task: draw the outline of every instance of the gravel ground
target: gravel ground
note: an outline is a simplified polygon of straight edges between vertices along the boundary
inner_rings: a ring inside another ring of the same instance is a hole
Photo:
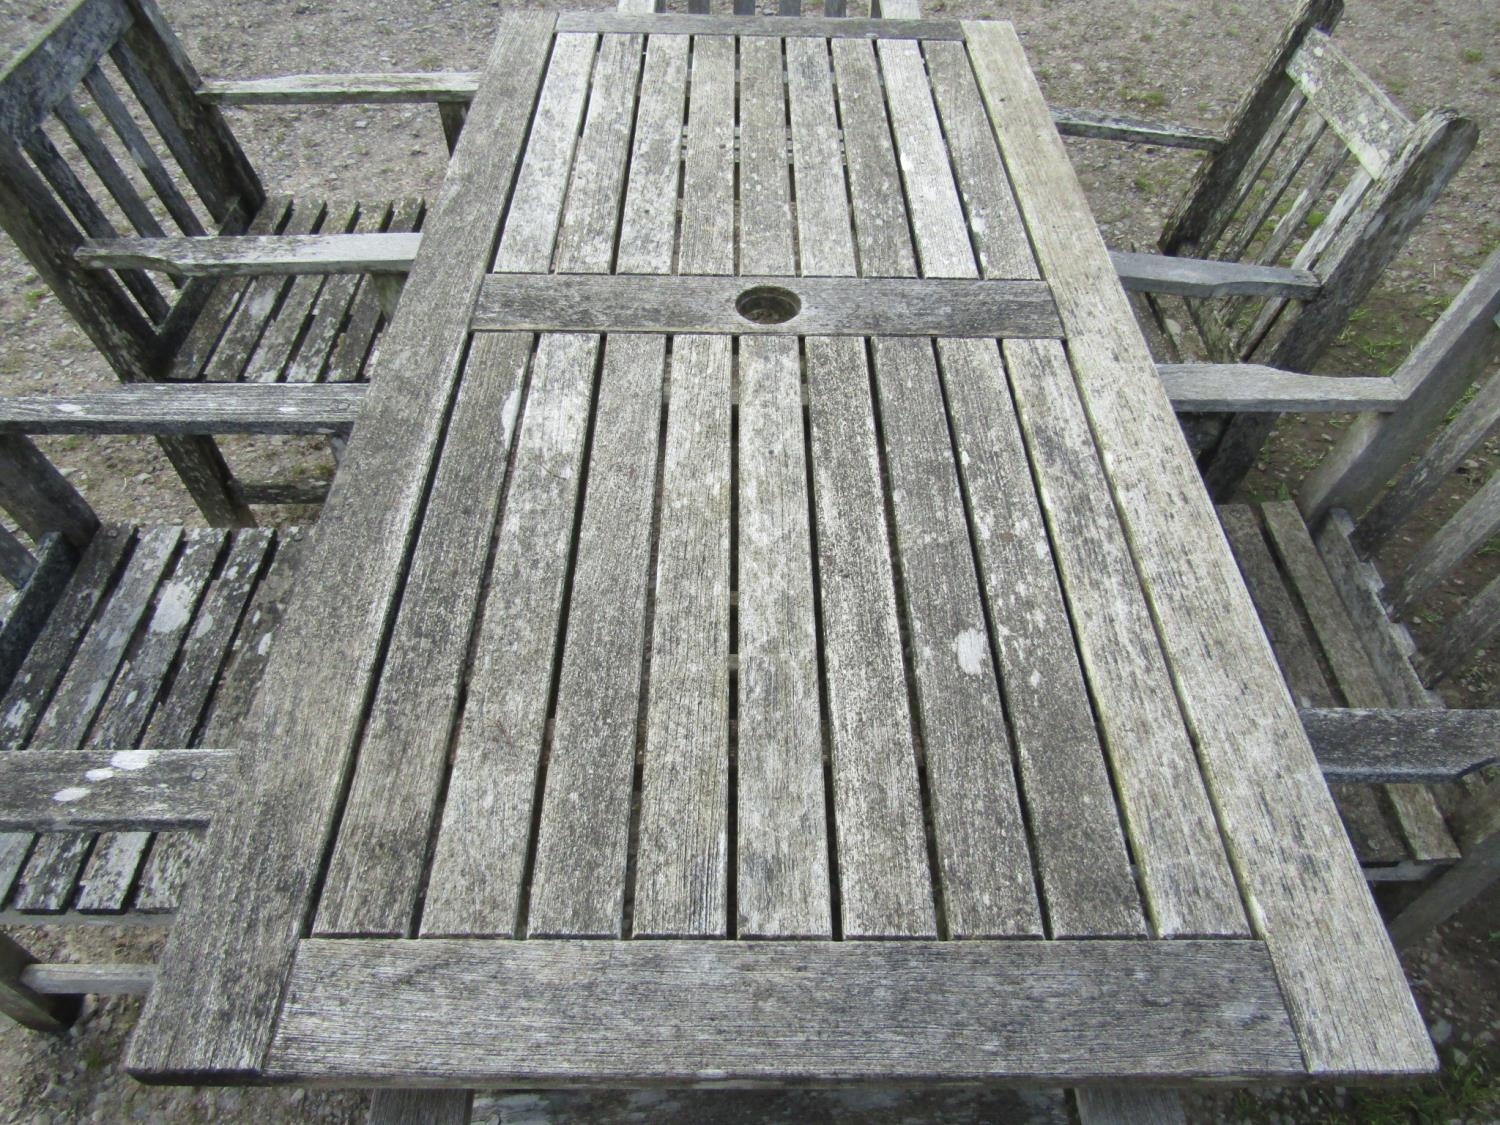
[[[1328,370],[1387,368],[1500,239],[1493,129],[1500,83],[1500,5],[1490,0],[1350,0],[1337,39],[1412,114],[1444,104],[1476,117],[1482,130],[1478,149],[1385,278],[1365,317],[1327,361]],[[932,0],[928,14],[1007,17],[1017,24],[1049,101],[1221,128],[1294,6],[1286,0],[1258,4],[1203,0],[1013,0],[1005,5]],[[487,50],[499,4],[442,0],[215,3],[210,0],[159,0],[193,58],[206,77],[245,77],[302,71],[463,69],[477,67]],[[1445,1060],[1445,1079],[1413,1094],[1352,1099],[1341,1092],[1272,1092],[1195,1101],[1191,1116],[1202,1121],[1500,1120],[1494,1037],[1500,1033],[1500,902],[1476,905],[1404,958]],[[0,1024],[0,1121],[356,1121],[367,1103],[362,1093],[145,1088],[126,1077],[118,1064],[139,1003],[120,998],[95,1004],[67,1036],[47,1037]],[[446,153],[431,107],[233,111],[232,125],[269,186],[296,193],[372,197],[435,192]],[[926,1098],[897,1091],[859,1096],[718,1094],[704,1100],[625,1095],[587,1112],[567,1096],[520,1096],[481,1101],[475,1120],[749,1121],[1065,1121],[1067,1111],[1058,1096],[960,1093]],[[0,394],[108,387],[114,377],[9,242],[0,238]],[[1070,149],[1110,244],[1151,240],[1187,183],[1195,158],[1166,150],[1070,141]],[[50,439],[44,446],[107,517],[201,522],[152,442],[133,439]],[[143,959],[155,955],[159,932],[92,927],[67,932],[17,931],[38,953],[75,960]],[[1295,481],[1328,423],[1294,420],[1286,425],[1252,486],[1268,495]],[[327,470],[317,442],[260,439],[227,443],[232,461],[254,458],[261,469]],[[40,31],[62,6],[0,0],[0,53],[8,56]],[[1456,689],[1461,702],[1489,703],[1500,675],[1483,668]],[[612,7],[599,0],[568,7]]]

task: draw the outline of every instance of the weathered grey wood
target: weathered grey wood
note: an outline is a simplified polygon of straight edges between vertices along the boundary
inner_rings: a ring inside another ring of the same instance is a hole
[[[1313,640],[1276,563],[1253,507],[1227,504],[1218,509],[1219,517],[1287,684],[1299,708],[1335,708],[1336,700],[1333,689],[1324,673]],[[1357,854],[1364,864],[1392,865],[1409,860],[1409,851],[1390,825],[1374,791],[1370,787],[1330,783],[1330,791]]]
[[[99,749],[131,749],[138,743],[168,671],[189,629],[228,535],[220,529],[189,529],[183,537],[183,546],[170,577],[163,581],[153,597],[154,605],[142,636],[130,652],[128,667],[123,670],[105,698],[87,740],[87,747]]]
[[[354,274],[340,274],[327,277],[318,291],[316,303],[303,324],[298,326],[302,333],[294,356],[285,371],[285,381],[289,383],[314,382],[324,375],[326,366],[342,334],[346,317],[359,308],[355,297],[361,287],[362,276]],[[391,205],[364,202],[359,204],[356,233],[376,233],[391,217]],[[350,333],[355,332],[355,318],[351,318]],[[376,280],[373,275],[367,281],[372,287]],[[378,275],[383,279],[400,275]],[[365,302],[373,304],[367,294]]]
[[[1500,827],[1492,803],[1486,834],[1476,833],[1467,843],[1463,858],[1431,884],[1394,919],[1391,926],[1391,938],[1399,946],[1409,945],[1449,917],[1479,894],[1491,888],[1500,870]]]
[[[143,857],[149,846],[152,833],[145,831],[108,831],[97,837],[87,861],[77,878],[78,890],[72,907],[79,915],[100,914],[118,915],[123,912]]]
[[[1002,350],[1080,654],[1111,766],[1124,826],[1155,932],[1162,937],[1217,935],[1249,936],[1242,906],[1182,715],[1174,698],[1172,680],[1110,496],[1108,480],[1098,460],[1062,345],[1054,342],[1005,341]],[[1165,799],[1174,811],[1169,819],[1154,814]]]
[[[129,111],[120,95],[97,64],[83,78],[84,85],[137,166],[183,234],[194,236],[206,233],[197,215],[181,193],[172,177]]]
[[[1301,1055],[1285,1018],[1269,958],[1257,942],[492,942],[480,946],[448,940],[354,943],[323,940],[303,944],[268,1069],[278,1079],[350,1078],[391,1082],[419,1073],[428,1081],[493,1085],[552,1085],[617,1078],[678,1083],[1031,1079],[1063,1081],[1082,1075],[1192,1080],[1204,1074],[1245,1077],[1302,1072]],[[545,1049],[564,1040],[568,1051]],[[914,1023],[932,1031],[913,1036]]]
[[[238,760],[236,752],[220,750],[90,750],[66,752],[0,754],[0,828],[6,831],[145,830],[202,826],[209,822],[222,796],[230,790]]]
[[[24,971],[36,961],[27,950],[8,934],[0,933],[0,1013],[25,1027],[40,1031],[57,1032],[65,1031],[77,1018],[81,1010],[81,999],[78,995],[49,996],[39,992],[24,980]]]
[[[938,349],[959,466],[973,529],[972,535],[1027,809],[1050,937],[1144,935],[1142,910],[1119,820],[1095,815],[1092,810],[1112,806],[1114,798],[1036,493],[997,345],[991,341],[939,340]]]
[[[367,362],[377,330],[387,325],[377,294],[368,278],[360,280],[359,289],[350,308],[349,322],[329,359],[326,377],[329,381],[346,382],[368,378]],[[423,201],[417,197],[400,200],[393,208],[388,228],[392,232],[413,231],[426,214]]]
[[[6,396],[0,403],[0,433],[29,434],[181,433],[185,434],[270,433],[336,434],[350,432],[367,389],[362,385],[257,386],[154,384],[125,386],[111,390],[70,396],[50,395]]]
[[[899,18],[878,19],[836,18],[806,15],[793,21],[775,16],[701,15],[677,13],[639,14],[603,11],[585,12],[562,13],[558,20],[558,32],[626,33],[662,35],[723,35],[826,39],[839,38],[962,39],[961,26],[951,21]]]
[[[1271,541],[1307,611],[1347,705],[1358,708],[1380,708],[1407,701],[1386,692],[1339,593],[1293,502],[1284,501],[1264,504],[1262,512]],[[1417,786],[1390,786],[1385,792],[1395,809],[1404,836],[1418,861],[1456,859],[1459,853],[1429,792]]]
[[[1124,288],[1129,291],[1150,292],[1189,297],[1220,297],[1238,294],[1308,298],[1321,292],[1323,282],[1310,270],[1111,250],[1110,256]]]
[[[500,272],[528,271],[547,272],[550,267],[574,153],[589,88],[588,81],[598,43],[594,35],[563,35],[556,39],[525,160],[520,171],[507,220],[493,267]]]
[[[594,337],[556,335],[541,338],[534,363],[508,493],[490,572],[490,590],[504,593],[488,600],[480,627],[421,918],[423,935],[517,935],[523,908],[523,880],[536,812],[537,778],[543,765],[550,689],[559,637],[599,346]]]
[[[683,187],[684,206],[676,267],[682,273],[732,275],[735,271],[735,158],[736,44],[732,37],[694,35],[684,150]]]
[[[1160,245],[1165,254],[1205,252],[1211,217],[1254,158],[1256,148],[1292,92],[1294,86],[1285,73],[1288,64],[1312,30],[1332,31],[1343,11],[1343,0],[1305,0],[1288,26],[1267,63],[1233,113],[1222,148],[1199,166],[1192,184],[1164,228]]]
[[[729,721],[731,438],[732,341],[721,337],[685,336],[674,340],[671,406],[667,418],[657,542],[653,620],[632,933],[642,937],[725,936],[728,924],[730,738]],[[684,250],[704,234],[689,235],[699,221],[685,215]],[[724,216],[702,215],[702,226],[720,228]],[[731,47],[728,59],[732,71],[732,40],[711,40]],[[703,57],[704,40],[698,40],[695,60]]]
[[[486,279],[474,317],[474,328],[483,330],[822,335],[826,336],[909,335],[1052,337],[1062,335],[1048,286],[1035,281],[809,277],[738,277],[492,274]],[[794,292],[802,304],[799,313],[783,323],[766,323],[748,319],[736,310],[736,299],[746,290],[763,284]],[[805,230],[800,242],[805,272],[827,251],[811,246]]]
[[[132,1039],[129,1065],[134,1073],[247,1072],[259,1066],[314,881],[318,858],[325,846],[376,656],[414,525],[468,332],[469,311],[498,231],[493,199],[508,196],[550,45],[553,16],[505,15],[475,112],[487,126],[465,130],[436,210],[434,226],[408,280],[403,309],[448,309],[446,322],[416,313],[398,319],[382,340],[381,367],[393,377],[376,381],[362,417],[370,426],[355,433],[320,526],[319,542],[298,584],[300,610],[288,614],[244,733],[275,730],[291,751],[257,761],[245,799],[211,827],[207,850],[168,943],[162,977],[154,987]]]
[[[1472,150],[1478,134],[1474,123],[1447,109],[1431,110],[1416,123],[1382,177],[1356,196],[1346,191],[1345,198],[1358,200],[1346,219],[1330,216],[1294,260],[1294,266],[1316,266],[1324,284],[1320,293],[1299,308],[1295,321],[1263,358],[1272,366],[1306,371],[1343,328],[1413,229]],[[1226,497],[1250,469],[1276,419],[1265,415],[1243,415],[1231,421],[1203,472],[1214,495]]]
[[[35,992],[43,995],[60,996],[87,994],[116,995],[144,995],[149,989],[155,974],[154,966],[146,964],[54,964],[30,963],[21,970],[21,981]]]
[[[1313,106],[1341,138],[1372,177],[1381,176],[1410,130],[1411,122],[1381,89],[1347,58],[1326,33],[1314,29],[1288,63],[1287,73],[1303,92]]]
[[[247,382],[277,382],[285,377],[289,361],[310,319],[314,303],[326,281],[319,275],[303,275],[295,278],[284,294],[275,316],[246,363],[244,378]],[[331,202],[320,226],[319,235],[327,237],[346,237],[358,218],[358,204],[351,200],[339,203]],[[392,279],[387,275],[379,273],[370,279],[376,285]]]
[[[172,913],[176,911],[193,864],[197,861],[202,847],[201,833],[169,832],[155,835],[138,877],[132,908],[134,916],[147,917]]]
[[[199,379],[218,344],[226,326],[234,316],[250,282],[226,279],[216,284],[170,360],[166,377],[174,381],[190,381]],[[292,205],[291,196],[277,195],[268,198],[246,227],[245,234],[253,236],[266,235],[279,230],[289,215]]]
[[[79,558],[79,552],[54,533],[42,537],[33,568],[24,588],[18,590],[0,631],[0,683],[9,688],[26,657],[46,626],[50,615],[62,597]]]
[[[431,72],[296,74],[257,79],[205,80],[197,91],[200,99],[211,104],[245,106],[266,105],[343,104],[387,104],[441,102],[469,103],[478,89],[479,74],[473,71],[431,71]]]
[[[14,533],[7,528],[0,527],[0,575],[16,589],[24,587],[35,571],[37,564],[36,558]]]
[[[1389,617],[1379,591],[1382,587],[1372,565],[1359,557],[1349,539],[1350,525],[1346,514],[1334,511],[1318,530],[1315,538],[1322,561],[1339,594],[1391,705],[1406,708],[1434,706],[1438,699],[1424,687],[1407,658],[1412,648],[1409,636],[1401,636]]]
[[[472,1091],[380,1090],[373,1093],[367,1125],[468,1125],[473,1096]]]
[[[283,294],[292,283],[289,275],[279,272],[252,278],[205,366],[203,377],[210,382],[233,382],[242,380],[249,360],[268,325]],[[298,200],[281,237],[305,236],[315,229],[325,210],[323,202]]]
[[[1239,219],[1238,230],[1230,240],[1221,241],[1216,250],[1221,260],[1242,261],[1270,219],[1277,220],[1255,260],[1263,264],[1275,264],[1281,254],[1275,245],[1294,227],[1299,227],[1306,218],[1312,203],[1321,196],[1336,165],[1329,162],[1327,173],[1311,172],[1303,179],[1300,191],[1288,207],[1281,207],[1286,192],[1300,173],[1328,131],[1327,123],[1316,114],[1306,114],[1296,139],[1278,162],[1279,166],[1263,187],[1263,194],[1250,212]]]
[[[1466,559],[1485,544],[1500,527],[1500,477],[1493,476],[1421,545],[1411,559],[1398,569],[1391,582],[1389,597],[1392,614],[1398,618],[1406,616],[1417,603],[1443,581]]]
[[[922,46],[931,86],[941,118],[953,171],[961,195],[980,275],[987,278],[1033,279],[1039,275],[1017,206],[963,46],[933,41]]]
[[[0,438],[0,505],[35,542],[50,533],[60,534],[73,548],[84,549],[95,536],[100,526],[97,516],[87,502],[46,457],[25,436],[9,434]]]
[[[794,191],[797,202],[799,272],[805,276],[850,277],[857,271],[850,213],[833,95],[830,59],[827,45],[817,40],[788,38],[785,43],[789,116],[792,142]],[[809,21],[794,21],[786,26],[805,26]]]
[[[7,749],[23,748],[68,666],[79,643],[133,543],[134,535],[126,528],[108,525],[101,528],[84,552],[39,635],[30,648],[0,702],[0,734]]]
[[[372,933],[398,936],[407,932],[442,782],[476,610],[520,411],[532,340],[524,334],[497,334],[478,338],[471,347],[444,440],[444,451],[428,492],[422,531],[415,546],[377,690],[366,715],[359,758],[327,870],[314,930],[321,933]]]
[[[607,272],[617,230],[636,91],[642,69],[642,39],[638,36],[608,36],[603,39],[590,84],[591,96],[569,191],[569,197],[558,235],[557,265],[561,272]]]
[[[842,931],[845,937],[936,936],[936,923],[895,594],[870,382],[864,347],[851,339],[809,338],[805,344],[810,414],[810,443],[824,669],[828,705]]]
[[[1398,415],[1388,418],[1358,417],[1298,489],[1298,504],[1314,527],[1329,509],[1339,507],[1358,514],[1390,481],[1473,382],[1476,374],[1500,346],[1500,329],[1493,321],[1500,308],[1500,253],[1492,253],[1391,378],[1404,391],[1406,403]],[[1382,507],[1371,511],[1361,521],[1355,542],[1367,552],[1380,543],[1386,530],[1402,521],[1392,516],[1415,500],[1419,507],[1433,478],[1423,473],[1393,491]],[[1500,395],[1500,383],[1485,398],[1494,402]]]
[[[1238,876],[1257,908],[1251,921],[1267,942],[1310,1072],[1426,1071],[1435,1064],[1430,1043],[1334,810],[1212,510],[1097,232],[1014,32],[1004,25],[965,24],[974,65],[1045,276],[1053,281],[1075,372],[1140,574]]]
[[[1061,135],[1198,150],[1214,154],[1224,146],[1224,138],[1192,127],[1171,123],[1148,121],[1114,113],[1086,109],[1053,107],[1051,111],[1054,124]]]
[[[740,132],[740,186],[739,272],[747,274],[790,276],[796,272],[790,197],[786,96],[783,78],[782,46],[779,41],[763,38],[740,40],[739,128]],[[771,354],[762,348],[758,355]]]
[[[1185,1125],[1186,1117],[1179,1097],[1172,1091],[1090,1086],[1074,1090],[1076,1105],[1081,1125]]]
[[[57,689],[29,739],[31,749],[74,750],[80,748],[112,684],[121,661],[176,550],[183,533],[179,526],[145,529],[138,538],[129,561],[98,616],[77,648]]]
[[[737,934],[741,937],[827,937],[832,935],[830,863],[819,701],[807,477],[801,401],[800,354],[795,339],[750,337],[739,344],[738,549],[738,699],[736,796]],[[790,228],[784,232],[783,260],[791,260]],[[753,236],[743,231],[742,258]]]
[[[1187,363],[1158,365],[1158,374],[1176,410],[1199,412],[1270,411],[1334,412],[1353,411],[1380,412],[1382,416],[1406,409],[1407,393],[1391,378],[1379,377],[1307,375],[1249,363]]]
[[[892,128],[898,150],[902,181],[906,190],[914,241],[923,277],[977,278],[974,253],[946,145],[933,101],[920,45],[914,41],[883,40],[876,44],[890,108]]]
[[[10,62],[0,80],[0,131],[17,143],[41,126],[57,99],[75,87],[93,64],[113,44],[131,20],[128,7],[117,0],[98,0],[72,6],[45,29],[32,45]]]
[[[687,84],[689,38],[682,36],[652,35],[648,41],[615,269],[620,273],[670,273],[675,243],[683,121]]]
[[[830,44],[837,91],[839,118],[844,144],[844,159],[861,273],[867,277],[916,276],[916,262],[880,75],[872,43],[856,40],[835,40]]]
[[[572,591],[536,845],[528,924],[534,936],[618,936],[623,933],[626,874],[642,670],[665,345],[663,336],[611,336],[605,345],[587,487],[578,531]]]
[[[1449,782],[1492,763],[1499,754],[1496,734],[1500,721],[1493,710],[1404,709],[1372,709],[1301,710],[1301,718],[1327,778],[1349,781]]]
[[[53,110],[79,151],[124,216],[140,235],[151,237],[163,237],[165,232],[127,177],[100,136],[70,96],[64,96]]]
[[[947,937],[1043,936],[1043,924],[991,650],[932,344],[921,340],[877,339],[872,346],[893,503],[894,541],[902,577],[922,749]]]
[[[1500,628],[1500,581],[1492,579],[1480,593],[1467,599],[1459,614],[1445,623],[1436,642],[1416,659],[1424,682],[1435,685],[1462,668],[1482,649],[1488,646]]]

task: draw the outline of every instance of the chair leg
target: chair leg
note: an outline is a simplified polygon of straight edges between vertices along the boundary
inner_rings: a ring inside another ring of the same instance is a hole
[[[467,104],[460,102],[438,102],[438,108],[446,144],[451,155],[457,144],[466,120]]]
[[[28,987],[22,980],[22,970],[36,961],[26,949],[8,935],[0,932],[0,1012],[26,1027],[42,1031],[63,1032],[76,1021],[81,1010],[82,997],[69,995],[43,995]]]
[[[198,436],[160,436],[158,441],[207,521],[213,526],[228,527],[255,527],[255,519],[249,508],[236,492],[228,466],[213,438]]]
[[[1250,414],[1240,413],[1231,417],[1212,453],[1201,467],[1206,486],[1216,503],[1229,502],[1254,465],[1279,418],[1278,414]]]
[[[452,1090],[378,1090],[374,1093],[367,1121],[369,1125],[468,1125],[473,1095],[472,1091]]]
[[[1418,940],[1500,879],[1500,830],[1467,848],[1462,859],[1432,882],[1391,921],[1389,928],[1391,939],[1399,949]]]

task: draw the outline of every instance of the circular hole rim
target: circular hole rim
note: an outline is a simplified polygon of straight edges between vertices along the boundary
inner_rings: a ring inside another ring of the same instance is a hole
[[[762,284],[748,287],[737,294],[734,300],[735,311],[744,320],[756,325],[771,326],[785,324],[797,318],[802,313],[802,300],[795,291],[780,285]]]

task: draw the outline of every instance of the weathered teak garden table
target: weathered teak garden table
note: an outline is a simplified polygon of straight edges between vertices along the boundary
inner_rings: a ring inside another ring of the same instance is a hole
[[[1423,1026],[1020,45],[1008,24],[600,15],[506,17],[249,724],[255,754],[241,794],[217,821],[132,1044],[130,1068],[144,1079],[479,1086],[578,1083],[995,1080],[1060,1082],[1341,1077],[1424,1072],[1435,1063]]]

